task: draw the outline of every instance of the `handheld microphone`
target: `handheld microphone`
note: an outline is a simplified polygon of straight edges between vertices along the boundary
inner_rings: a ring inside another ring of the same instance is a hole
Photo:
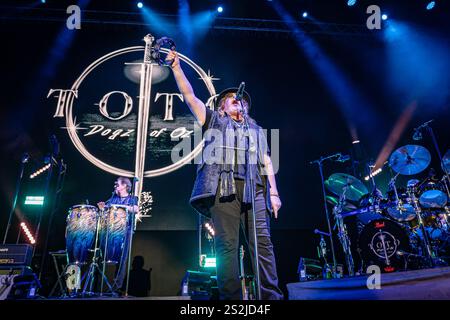
[[[238,91],[237,89],[235,100],[240,101],[243,99],[243,95],[245,86],[245,82],[241,82],[241,84],[239,86]]]

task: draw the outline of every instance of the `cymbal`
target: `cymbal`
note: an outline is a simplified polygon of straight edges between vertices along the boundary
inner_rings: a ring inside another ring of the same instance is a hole
[[[326,195],[327,202],[332,205],[335,206],[338,204],[339,200],[337,197],[335,197],[328,195],[327,197]],[[350,210],[355,210],[356,208],[356,206],[348,202],[345,202],[343,208],[345,211]]]
[[[428,150],[422,146],[416,145],[406,145],[399,148],[393,152],[389,160],[389,164],[392,169],[397,173],[404,175],[412,175],[417,174],[421,172],[427,168],[431,161],[431,156]]]
[[[330,176],[326,182],[325,180],[325,184],[326,188],[335,194],[340,196],[345,192],[345,198],[349,200],[357,201],[364,195],[368,193],[368,190],[360,180],[348,174],[340,173],[335,173]]]
[[[450,174],[450,148],[445,154],[442,160],[442,169],[448,174]]]

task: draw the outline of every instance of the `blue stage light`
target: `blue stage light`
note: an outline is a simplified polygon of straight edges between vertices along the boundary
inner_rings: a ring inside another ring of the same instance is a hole
[[[308,13],[306,12],[307,11],[303,12],[302,16],[304,17],[302,18],[307,18],[308,17]]]
[[[138,2],[137,5],[138,8],[143,8],[143,3],[142,2]]]
[[[387,14],[383,14],[382,16],[382,20],[387,20],[388,19],[388,15]]]
[[[348,6],[352,6],[356,4],[357,1],[355,0],[348,0],[347,4]]]
[[[46,0],[41,0],[41,3],[44,4],[46,3]]]
[[[436,1],[432,1],[428,3],[426,7],[427,10],[430,10],[434,8],[436,3],[434,2]]]
[[[217,12],[220,13],[224,12],[223,11],[223,7],[221,6],[220,6],[217,8]]]

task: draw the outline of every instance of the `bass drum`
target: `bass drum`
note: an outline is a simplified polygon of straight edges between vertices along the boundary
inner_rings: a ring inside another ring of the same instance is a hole
[[[378,265],[383,272],[391,272],[404,269],[404,259],[397,252],[406,252],[411,253],[412,249],[409,236],[406,230],[397,223],[386,219],[378,219],[369,222],[363,229],[359,237],[358,244],[362,258],[366,266],[373,265]]]

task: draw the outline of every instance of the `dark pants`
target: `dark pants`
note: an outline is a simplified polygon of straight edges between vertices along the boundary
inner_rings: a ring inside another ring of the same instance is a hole
[[[215,245],[217,261],[217,279],[221,299],[241,300],[242,296],[241,285],[239,277],[239,259],[238,255],[239,243],[239,231],[241,226],[249,242],[250,256],[254,257],[253,251],[252,212],[251,207],[242,204],[243,188],[244,184],[242,180],[236,180],[237,195],[233,199],[221,200],[216,195],[215,204],[210,208],[215,231]],[[274,300],[283,299],[283,295],[278,286],[278,281],[275,258],[273,250],[273,246],[270,237],[270,217],[266,207],[263,188],[257,186],[255,202],[257,238],[258,242],[259,262],[261,289],[261,299],[266,300]]]

